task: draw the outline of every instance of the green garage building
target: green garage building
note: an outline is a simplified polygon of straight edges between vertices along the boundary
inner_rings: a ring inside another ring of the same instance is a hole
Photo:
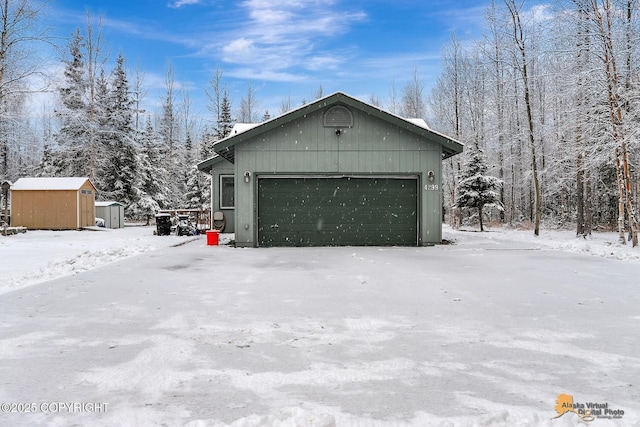
[[[249,247],[288,246],[392,245],[413,246],[438,244],[442,238],[442,197],[441,170],[442,160],[462,152],[462,143],[429,129],[423,120],[401,118],[343,93],[338,92],[263,123],[250,125],[236,125],[230,136],[214,144],[215,156],[198,164],[199,169],[212,175],[212,212],[222,212],[226,219],[225,232],[235,232],[236,245]]]

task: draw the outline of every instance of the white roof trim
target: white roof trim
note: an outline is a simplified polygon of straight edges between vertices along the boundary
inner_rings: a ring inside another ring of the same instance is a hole
[[[20,190],[79,190],[89,178],[85,177],[45,177],[41,178],[19,178],[11,187],[11,191]]]
[[[125,206],[121,203],[116,201],[96,201],[95,204],[96,207],[100,207],[119,206]]]

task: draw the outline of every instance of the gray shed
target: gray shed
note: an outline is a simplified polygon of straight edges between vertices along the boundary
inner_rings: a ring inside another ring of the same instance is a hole
[[[234,217],[235,243],[239,246],[271,246],[394,245],[412,246],[438,244],[442,238],[442,193],[441,172],[442,160],[462,152],[463,146],[460,142],[430,129],[423,120],[402,118],[345,94],[338,92],[263,123],[235,127],[230,136],[214,144],[215,156],[198,163],[199,170],[212,174],[212,212],[224,208]]]
[[[104,219],[106,228],[120,228],[124,227],[124,205],[115,201],[97,201],[95,204],[95,209],[96,217]]]

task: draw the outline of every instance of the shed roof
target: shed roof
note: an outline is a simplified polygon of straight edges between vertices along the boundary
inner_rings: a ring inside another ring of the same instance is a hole
[[[121,203],[116,201],[96,201],[95,204],[96,207],[100,207],[117,206],[125,206]]]
[[[19,178],[11,187],[11,191],[22,190],[78,190],[88,181],[95,190],[95,187],[87,177],[41,177],[37,178]]]
[[[232,132],[228,137],[217,142],[213,148],[216,153],[229,161],[233,163],[235,159],[235,145],[291,121],[333,105],[347,105],[365,112],[420,136],[441,145],[443,150],[443,159],[463,152],[463,144],[456,140],[438,132],[432,131],[422,119],[406,119],[386,111],[380,108],[352,97],[342,92],[337,92],[333,94],[302,106],[294,110],[272,119],[259,124],[251,124],[251,126],[237,128],[237,133]],[[205,167],[211,167],[210,158],[198,164],[199,170],[205,170]]]

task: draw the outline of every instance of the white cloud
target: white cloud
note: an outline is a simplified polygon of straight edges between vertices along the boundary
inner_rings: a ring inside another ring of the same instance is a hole
[[[535,22],[542,22],[551,20],[554,16],[550,5],[546,4],[542,4],[540,5],[536,5],[531,8],[526,14],[529,18]]]
[[[307,62],[306,67],[310,70],[318,70],[337,69],[343,61],[340,57],[332,55],[317,55],[309,58]]]
[[[175,0],[169,4],[169,7],[175,8],[179,8],[183,6],[199,4],[203,1],[201,0]]]
[[[348,32],[353,24],[366,19],[366,14],[337,3],[333,0],[283,0],[276,2],[269,0],[246,0],[240,4],[246,18],[243,24],[227,33],[226,41],[219,46],[224,61],[231,64],[244,65],[243,74],[249,74],[269,80],[295,79],[295,70],[317,70],[336,69],[344,59],[340,56],[319,51],[322,47]],[[253,68],[251,74],[246,71]]]
[[[253,81],[259,80],[277,82],[298,82],[307,80],[307,76],[300,74],[296,74],[266,70],[262,70],[251,68],[240,68],[231,71],[227,74],[231,77]]]
[[[249,57],[255,50],[253,44],[253,42],[243,37],[238,39],[233,40],[222,48],[223,52],[230,62],[238,61],[239,58],[245,58]]]

